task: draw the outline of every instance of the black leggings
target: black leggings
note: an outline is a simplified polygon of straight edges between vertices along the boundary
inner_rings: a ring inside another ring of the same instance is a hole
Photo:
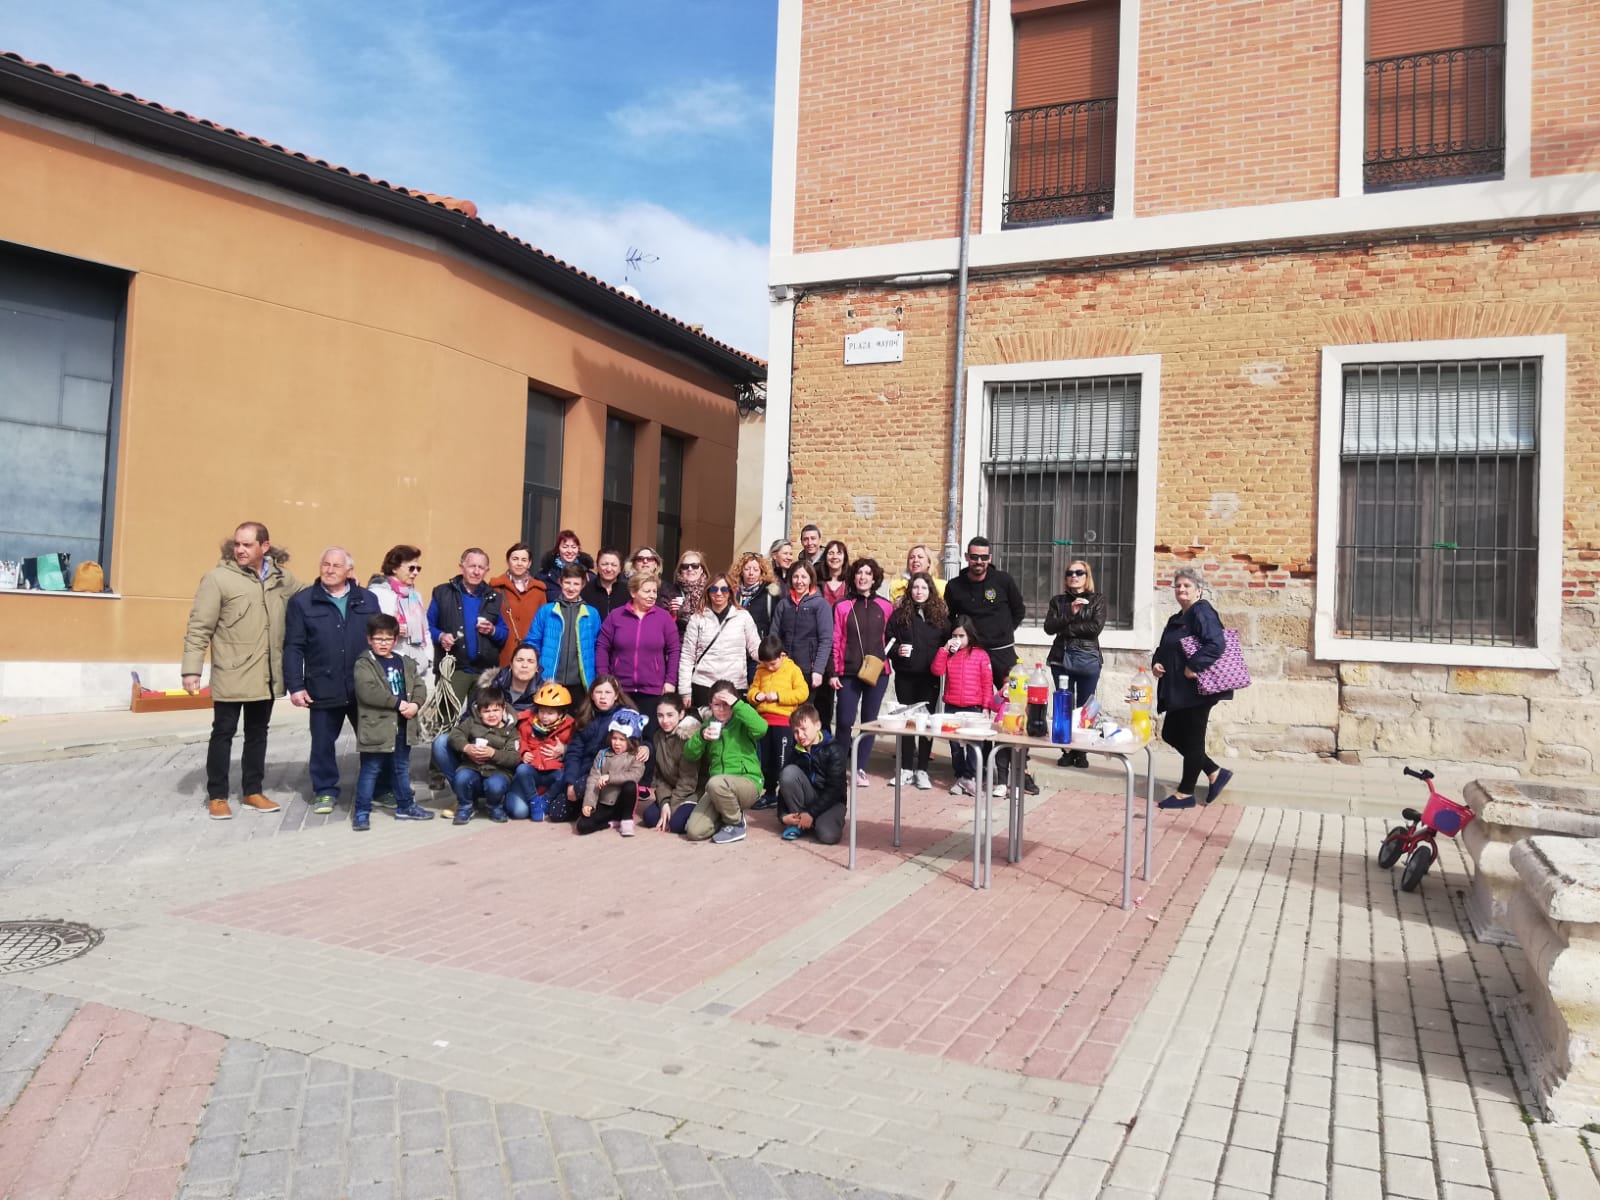
[[[1207,755],[1205,747],[1209,714],[1217,701],[1205,698],[1199,705],[1168,711],[1163,719],[1161,734],[1162,740],[1181,754],[1183,760],[1182,775],[1176,792],[1182,795],[1192,795],[1202,772],[1208,776],[1218,770],[1218,764]]]
[[[575,823],[576,832],[581,835],[607,828],[612,821],[632,820],[637,800],[637,784],[631,781],[615,785],[608,785],[600,789],[596,804],[590,816],[579,815]]]
[[[915,673],[897,670],[893,675],[897,699],[903,704],[925,703],[930,714],[937,709],[941,685],[940,678],[929,673]],[[932,758],[933,740],[927,737],[901,739],[901,769],[927,771]]]

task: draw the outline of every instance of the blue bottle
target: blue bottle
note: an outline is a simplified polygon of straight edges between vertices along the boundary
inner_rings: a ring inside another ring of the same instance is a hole
[[[1070,677],[1063,675],[1058,678],[1058,687],[1053,696],[1053,705],[1051,739],[1054,744],[1065,745],[1071,743],[1072,725],[1072,694]]]

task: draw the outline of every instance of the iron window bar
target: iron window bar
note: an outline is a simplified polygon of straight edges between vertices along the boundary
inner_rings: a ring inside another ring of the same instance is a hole
[[[1114,199],[1115,149],[1117,99],[1111,97],[1017,109],[1007,113],[1009,160],[1006,174],[1007,190],[1003,198],[1003,223],[1007,225],[1054,222],[1110,216]]]
[[[1369,189],[1424,184],[1435,181],[1502,176],[1505,163],[1504,82],[1505,44],[1491,43],[1368,60],[1365,71],[1367,126],[1364,160],[1365,184]]]
[[[996,564],[1018,581],[1032,622],[1041,624],[1050,598],[1061,591],[1065,565],[1082,558],[1093,571],[1096,589],[1107,597],[1109,628],[1132,629],[1137,520],[1140,375],[1122,375],[995,384],[990,387],[985,408],[980,524],[992,541]]]
[[[1526,646],[1534,644],[1537,566],[1539,359],[1353,364],[1344,369],[1341,435],[1340,535],[1336,553],[1337,625],[1341,636],[1378,640],[1484,646]]]

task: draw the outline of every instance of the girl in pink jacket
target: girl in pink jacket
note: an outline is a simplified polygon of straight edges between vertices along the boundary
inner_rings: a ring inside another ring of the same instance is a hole
[[[949,641],[936,653],[932,666],[933,675],[945,678],[943,698],[945,712],[981,712],[992,708],[995,694],[991,664],[987,652],[976,643],[975,630],[969,617],[955,617]],[[976,795],[979,750],[969,742],[951,742],[951,749],[956,778],[951,790],[952,795]]]

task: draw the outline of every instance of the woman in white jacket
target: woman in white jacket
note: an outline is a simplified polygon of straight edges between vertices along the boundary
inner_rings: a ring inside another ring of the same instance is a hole
[[[742,693],[748,685],[748,662],[759,655],[760,635],[751,614],[734,604],[730,577],[725,573],[711,576],[703,595],[700,609],[689,618],[683,633],[679,664],[679,694],[689,698],[692,708],[697,711],[709,705],[712,685],[723,680],[736,684]]]

